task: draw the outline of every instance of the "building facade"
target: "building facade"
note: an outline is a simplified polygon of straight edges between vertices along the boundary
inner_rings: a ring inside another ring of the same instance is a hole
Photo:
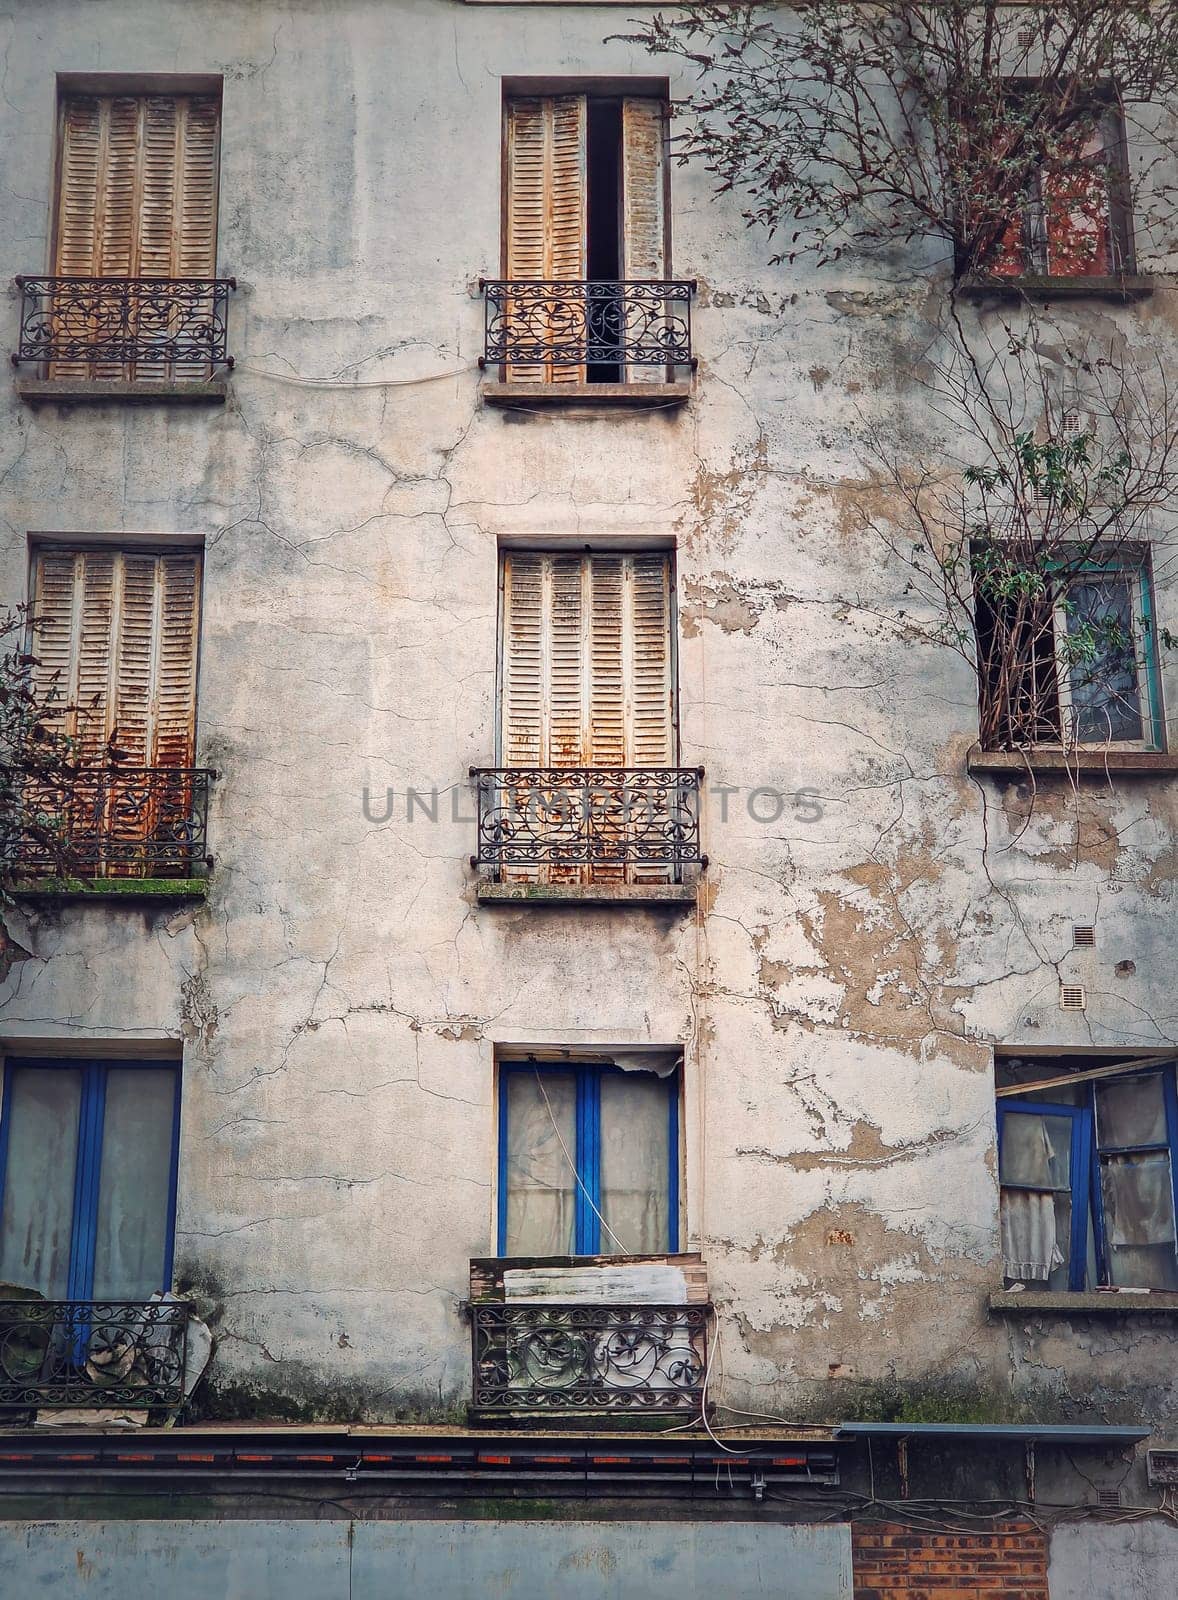
[[[357,1521],[351,1594],[378,1593],[391,1564],[447,1595],[506,1571],[507,1592],[656,1594],[658,1570],[695,1592],[893,1595],[994,1569],[995,1592],[1163,1594],[1175,1547],[1161,1450],[1173,1436],[1175,1070],[1173,669],[1156,649],[1128,691],[1128,719],[1069,766],[981,748],[972,670],[904,629],[924,603],[872,526],[905,517],[878,451],[925,463],[949,448],[922,366],[939,336],[950,270],[917,242],[891,258],[769,266],[770,247],[700,170],[668,156],[666,106],[689,82],[630,42],[617,5],[441,1],[43,0],[3,22],[7,329],[15,365],[0,436],[3,593],[33,607],[37,657],[84,710],[76,736],[118,757],[85,793],[88,880],[63,883],[26,858],[3,981],[0,1260],[28,1388],[10,1393],[5,1535],[35,1578],[78,1556],[146,1586],[146,1550],[266,1591],[258,1551],[331,1594],[351,1529],[294,1515],[273,1536],[151,1518],[131,1537],[107,1527],[93,1465],[50,1462],[30,1414],[93,1404],[101,1301],[131,1306],[134,1358],[108,1336],[119,1413],[141,1382],[166,1411],[184,1386],[174,1324],[193,1310],[214,1350],[182,1410],[227,1519],[287,1517],[260,1486],[298,1431],[306,1476],[346,1474],[348,1449],[307,1445],[315,1427],[370,1428],[389,1464],[415,1438],[435,1441],[374,1516],[330,1491]],[[1174,321],[1163,243],[1138,233],[1131,298],[1123,256],[1053,311],[1059,325],[1170,360]],[[502,1489],[468,1465],[438,1488],[417,1481],[504,1426],[534,1446]],[[1178,630],[1163,557],[1124,573],[1125,606]],[[216,1451],[263,1430],[268,1466],[246,1483]],[[46,1360],[64,1350],[72,1383],[42,1393]],[[983,296],[966,313],[995,329],[1011,309]],[[41,1343],[29,1304],[66,1310]],[[577,1498],[560,1499],[561,1454],[577,1461]],[[159,1484],[196,1470],[171,1443]],[[608,1435],[597,1489],[584,1453]],[[650,1566],[628,1589],[625,1551]]]

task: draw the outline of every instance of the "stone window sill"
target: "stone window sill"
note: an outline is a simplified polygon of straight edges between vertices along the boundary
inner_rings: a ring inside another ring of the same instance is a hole
[[[969,299],[978,300],[990,298],[1015,299],[1024,297],[1041,298],[1093,298],[1127,303],[1151,296],[1155,286],[1153,278],[1145,275],[1124,274],[1113,276],[1082,275],[1074,276],[974,277],[963,279],[958,286],[959,292]]]
[[[92,900],[114,900],[205,899],[208,891],[208,878],[152,878],[98,878],[89,880],[47,877],[15,883],[9,886],[10,893],[21,898],[32,898]]]
[[[1046,747],[1012,751],[974,751],[967,757],[968,772],[1015,777],[1033,775],[1037,777],[1055,774],[1060,776],[1171,775],[1178,773],[1178,755],[1164,751],[1084,749],[1067,751]]]
[[[603,884],[542,884],[519,882],[502,882],[480,877],[476,885],[477,898],[480,904],[508,904],[513,906],[610,905],[634,905],[691,907],[697,902],[697,888],[694,883]]]
[[[989,1297],[989,1308],[992,1313],[1003,1314],[1101,1315],[1144,1314],[1178,1316],[1178,1293],[1158,1291],[1131,1293],[1108,1290],[1073,1292],[1055,1292],[1031,1290],[992,1292]]]
[[[91,380],[77,378],[44,380],[18,376],[16,388],[20,399],[35,403],[78,403],[122,401],[224,404],[228,393],[228,380],[224,378],[178,382],[157,381]]]
[[[562,383],[504,382],[484,380],[481,390],[486,405],[530,410],[537,407],[616,407],[666,409],[678,409],[689,402],[693,385],[689,382],[611,383]]]

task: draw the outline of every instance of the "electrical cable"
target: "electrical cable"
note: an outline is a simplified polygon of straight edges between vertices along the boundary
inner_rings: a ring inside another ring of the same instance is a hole
[[[235,363],[234,371],[244,371],[278,382],[302,387],[355,390],[380,389],[418,385],[460,376],[479,369],[476,361],[451,370],[412,378],[362,379],[345,379],[337,377],[315,377],[291,373],[284,373],[262,368],[240,360]]]

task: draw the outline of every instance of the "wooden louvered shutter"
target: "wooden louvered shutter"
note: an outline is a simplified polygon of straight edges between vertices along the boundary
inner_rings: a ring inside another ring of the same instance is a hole
[[[569,556],[513,553],[505,557],[505,606],[503,684],[503,752],[506,765],[579,768],[666,767],[674,758],[669,560],[662,554]],[[599,830],[615,829],[619,841],[626,827],[625,787],[619,779],[612,803],[609,786],[594,799]],[[561,818],[560,803],[545,803],[547,837],[576,836],[575,817]],[[591,875],[577,869],[550,867],[543,875],[549,882]],[[592,870],[594,879],[622,877],[621,866],[607,861]],[[663,870],[628,867],[625,874],[630,880]]]
[[[212,96],[65,96],[61,102],[59,186],[54,270],[58,275],[133,278],[211,277],[215,273],[219,106]],[[169,365],[161,358],[137,363],[55,364],[54,376],[162,378],[178,371],[190,376],[204,364]],[[149,304],[139,317],[133,311],[129,328],[121,327],[117,310],[106,319],[97,311],[89,337],[103,334],[102,321],[109,319],[111,335],[129,332],[146,345],[173,336],[177,317]],[[200,306],[187,307],[186,318],[199,319]]]
[[[587,101],[584,94],[513,99],[508,102],[506,136],[506,272],[509,279],[569,282],[585,279],[587,259],[587,192],[586,177]],[[530,302],[506,309],[513,333],[550,345],[568,328],[567,316]],[[510,381],[585,381],[584,363],[513,363],[506,373]]]
[[[153,765],[167,767],[187,767],[193,764],[199,595],[199,565],[196,556],[162,556],[158,563],[158,587],[159,591]]]
[[[665,105],[660,100],[632,97],[622,101],[622,179],[623,277],[628,280],[664,280],[667,274],[666,227]],[[667,376],[666,367],[654,365],[630,365],[624,370],[627,382],[663,382]]]

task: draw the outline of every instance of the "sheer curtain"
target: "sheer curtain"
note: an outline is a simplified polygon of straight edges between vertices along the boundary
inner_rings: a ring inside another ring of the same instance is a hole
[[[107,1073],[94,1266],[94,1298],[144,1299],[164,1287],[163,1279],[169,1219],[169,1197],[176,1074],[167,1068],[113,1068]]]
[[[32,1289],[53,1300],[67,1297],[82,1082],[81,1069],[11,1068],[7,1166],[0,1218],[0,1281]]]
[[[576,1182],[572,1165],[576,1150],[576,1079],[574,1073],[513,1071],[508,1075],[506,1095],[506,1255],[564,1255],[574,1253]]]
[[[646,1074],[623,1072],[600,1077],[601,1131],[601,1212],[610,1232],[602,1229],[602,1252],[635,1254],[656,1253],[670,1249],[669,1186],[669,1081]]]

